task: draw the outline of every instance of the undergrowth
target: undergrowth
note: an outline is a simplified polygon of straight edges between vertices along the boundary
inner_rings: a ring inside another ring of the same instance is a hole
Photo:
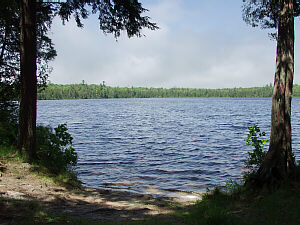
[[[53,130],[53,129],[49,127],[37,126],[37,159],[31,163],[33,167],[32,172],[33,173],[39,176],[43,179],[49,179],[64,186],[77,187],[81,187],[81,182],[77,179],[77,175],[73,169],[77,162],[77,154],[72,146],[72,139],[71,135],[67,131],[66,124],[62,124]],[[15,163],[20,163],[25,162],[25,158],[21,155],[18,152],[15,145],[7,143],[0,145],[0,162],[4,163],[10,161],[15,161]]]
[[[72,146],[72,142],[73,138],[67,131],[68,130],[66,124],[61,124],[56,128],[52,129],[51,127],[39,126],[37,128],[37,159],[36,163],[43,166],[51,171],[51,172],[56,173],[71,171],[73,166],[76,166],[77,162],[77,154]]]
[[[243,180],[246,181],[249,177],[254,175],[257,171],[265,158],[267,152],[263,150],[265,143],[266,145],[267,139],[265,139],[265,132],[261,132],[261,131],[258,125],[254,125],[249,127],[248,126],[249,132],[246,139],[245,139],[247,146],[251,146],[253,147],[252,151],[250,151],[249,150],[247,159],[244,162],[247,169],[247,173],[246,171],[243,176]]]

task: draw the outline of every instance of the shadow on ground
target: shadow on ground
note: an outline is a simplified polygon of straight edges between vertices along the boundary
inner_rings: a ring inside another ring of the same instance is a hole
[[[106,190],[102,190],[87,188],[68,190],[62,188],[58,188],[43,198],[36,198],[32,195],[27,195],[23,193],[10,191],[2,195],[0,202],[0,224],[17,224],[21,221],[34,224],[43,223],[47,224],[72,223],[72,218],[82,219],[90,221],[115,222],[135,220],[142,220],[151,217],[167,217],[179,211],[186,210],[191,203],[175,201],[167,198],[154,198],[150,195],[134,194],[127,192],[122,192]]]

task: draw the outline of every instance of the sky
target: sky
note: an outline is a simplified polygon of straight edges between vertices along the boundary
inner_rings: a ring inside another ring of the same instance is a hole
[[[145,29],[141,32],[145,35],[140,38],[130,38],[124,33],[116,40],[112,34],[104,35],[99,28],[99,24],[96,16],[92,16],[85,20],[83,29],[77,28],[74,19],[64,25],[58,18],[54,21],[50,35],[55,45],[58,55],[52,63],[53,71],[48,79],[53,83],[62,84],[68,84],[81,83],[83,79],[87,84],[101,84],[104,80],[107,86],[131,87],[198,88],[226,88],[264,86],[273,82],[275,70],[276,42],[268,37],[268,33],[273,30],[263,30],[259,28],[252,28],[242,20],[242,0],[141,0],[143,6],[150,11],[143,15],[150,16],[152,21],[157,23],[160,29],[155,31]],[[299,18],[295,19],[295,70],[294,83],[300,84],[300,64],[296,64],[300,59],[300,44],[298,40],[300,24]]]

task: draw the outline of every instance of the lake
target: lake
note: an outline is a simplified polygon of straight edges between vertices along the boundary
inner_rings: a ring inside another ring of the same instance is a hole
[[[251,149],[244,144],[248,133],[248,126],[258,124],[262,131],[266,132],[269,140],[271,105],[271,98],[183,98],[171,99],[108,99],[86,100],[60,100],[38,101],[38,124],[49,125],[55,128],[58,124],[66,123],[74,139],[74,147],[78,153],[79,158],[76,170],[80,179],[89,187],[128,190],[139,193],[174,191],[200,192],[215,185],[223,185],[230,179],[238,179],[241,175],[247,154]],[[300,98],[294,98],[292,105],[293,149],[298,161],[300,155]]]

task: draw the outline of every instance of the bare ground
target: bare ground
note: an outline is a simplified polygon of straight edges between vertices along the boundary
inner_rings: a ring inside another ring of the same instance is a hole
[[[61,185],[55,183],[49,179],[44,179],[31,171],[35,168],[28,163],[18,163],[13,161],[9,161],[4,164],[0,162],[0,195],[3,199],[32,200],[36,201],[51,212],[66,214],[72,217],[81,218],[96,221],[111,221],[113,222],[125,220],[136,220],[145,218],[149,216],[153,216],[166,215],[175,212],[179,208],[193,204],[196,199],[180,198],[154,198],[150,195],[136,194],[124,191],[117,191],[96,189],[83,187],[81,188],[67,188]],[[5,210],[5,205],[0,206],[0,217],[4,218],[8,216]],[[199,199],[202,197],[199,195]]]

